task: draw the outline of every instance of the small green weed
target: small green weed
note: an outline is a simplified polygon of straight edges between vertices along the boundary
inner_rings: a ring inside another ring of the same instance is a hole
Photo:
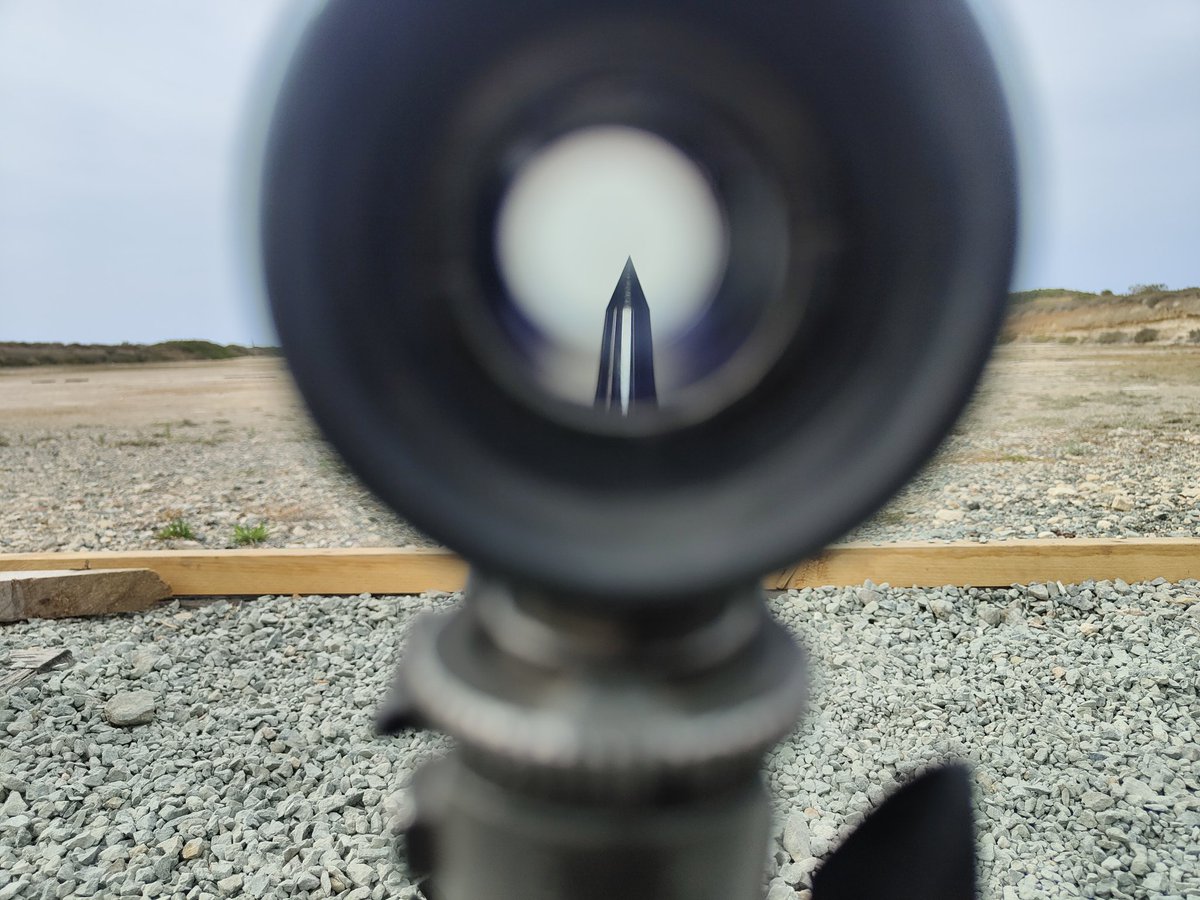
[[[1039,409],[1054,410],[1067,410],[1074,409],[1086,402],[1086,398],[1078,395],[1067,395],[1063,396],[1039,396],[1036,400]]]
[[[235,545],[242,546],[262,543],[267,540],[268,535],[268,531],[265,523],[259,523],[252,526],[234,525],[233,542]]]
[[[907,513],[903,510],[892,507],[886,507],[877,513],[874,520],[877,524],[889,526],[896,526],[906,524],[908,520]]]
[[[1008,463],[1021,463],[1040,462],[1040,458],[1018,453],[993,450],[988,450],[956,458],[954,461],[969,464]]]
[[[188,540],[195,540],[195,535],[192,529],[188,523],[182,519],[177,518],[173,520],[157,532],[155,536],[157,540],[181,539]]]

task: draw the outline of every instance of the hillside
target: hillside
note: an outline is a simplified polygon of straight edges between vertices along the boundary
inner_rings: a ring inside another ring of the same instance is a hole
[[[239,357],[280,355],[278,348],[260,347],[248,348],[237,344],[224,345],[202,340],[175,340],[146,345],[125,343],[119,345],[0,342],[0,367],[194,361],[199,360],[231,359]]]
[[[1112,344],[1123,343],[1183,343],[1200,344],[1200,288],[1194,287],[1177,290],[1166,290],[1156,284],[1134,288],[1128,294],[1093,294],[1063,289],[1046,289],[1012,294],[1009,315],[1002,340],[1008,342],[1015,341]]]

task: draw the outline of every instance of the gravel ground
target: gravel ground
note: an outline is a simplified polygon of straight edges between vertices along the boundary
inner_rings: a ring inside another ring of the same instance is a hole
[[[431,542],[385,508],[345,470],[335,454],[307,428],[233,429],[207,436],[204,428],[174,425],[167,440],[153,437],[165,430],[75,428],[67,431],[27,430],[0,444],[0,552],[217,548],[235,547],[234,526],[265,524],[268,536],[263,546],[286,547],[388,546],[427,545]],[[173,540],[157,537],[175,519],[186,523],[196,539]]]
[[[1042,537],[1197,536],[1200,529],[1200,348],[1161,349],[1144,352],[1031,345],[999,348],[968,411],[933,462],[881,513],[851,536],[860,540],[985,540]]]
[[[9,649],[61,645],[76,654],[74,666],[36,677],[0,701],[0,897],[406,897],[412,892],[391,855],[394,796],[420,761],[445,749],[444,739],[425,733],[377,739],[370,726],[414,612],[456,602],[441,598],[312,598],[160,607],[147,613],[91,620],[22,623],[0,627],[0,669]],[[815,685],[813,713],[771,759],[768,775],[781,829],[770,873],[770,900],[804,899],[813,867],[887,788],[940,759],[966,759],[975,769],[985,898],[1096,897],[1200,898],[1200,699],[1200,585],[1112,583],[1000,590],[903,590],[869,586],[780,594],[771,606],[812,650]],[[0,552],[233,546],[233,526],[266,523],[266,546],[367,546],[429,543],[370,497],[316,437],[276,362],[258,360],[146,369],[0,372]],[[936,458],[897,499],[852,537],[872,541],[1199,534],[1200,521],[1200,350],[1075,348],[1030,345],[1002,349],[967,416]],[[189,524],[195,540],[161,540],[160,529],[176,519]]]
[[[92,428],[64,432],[26,432],[0,449],[0,552],[234,547],[233,526],[265,523],[269,535],[263,546],[298,547],[430,545],[430,541],[377,502],[338,462],[332,451],[310,433],[240,434],[190,450],[181,470],[179,437],[156,445],[141,432],[118,430],[100,445]],[[1033,429],[998,434],[983,429],[954,435],[940,454],[888,507],[847,539],[875,541],[1127,536],[1197,536],[1200,526],[1200,434],[1137,428],[1116,428],[1089,442],[1076,431]],[[161,540],[155,536],[176,518],[189,524],[197,540]]]
[[[151,369],[0,371],[0,552],[233,546],[234,525],[266,524],[266,547],[426,545],[431,542],[372,499],[316,435],[275,360],[239,360]],[[850,537],[870,541],[1162,535],[1196,536],[1200,530],[1200,348],[1123,349],[1023,345],[1001,348],[968,414],[936,458],[894,502]],[[157,539],[163,527],[177,518],[191,526],[195,541]],[[154,387],[161,378],[180,396]]]
[[[871,541],[919,540],[997,540],[1018,538],[1171,536],[1192,538],[1200,533],[1200,434],[1162,429],[1118,427],[1095,435],[1073,430],[1029,430],[996,434],[983,429],[955,434],[940,454],[890,505],[847,539]]]
[[[89,620],[34,621],[0,629],[0,663],[10,648],[64,646],[77,656],[74,666],[35,677],[0,706],[0,900],[82,896],[411,898],[412,890],[391,854],[394,799],[418,763],[446,748],[442,738],[422,732],[378,739],[370,725],[414,613],[453,605],[456,596],[415,598],[278,598],[240,603],[167,604],[145,613]],[[814,678],[813,712],[769,760],[768,783],[776,803],[780,839],[770,867],[770,900],[805,898],[814,866],[886,791],[936,761],[962,759],[974,766],[984,898],[1027,900],[1045,897],[1183,898],[1200,896],[1200,676],[1200,584],[1035,585],[1007,590],[901,590],[869,585],[783,593],[770,600],[773,611],[810,647]],[[123,715],[152,721],[118,727]]]
[[[0,757],[0,897],[323,897],[335,894],[347,899],[413,896],[391,858],[389,800],[421,760],[444,747],[442,738],[422,732],[384,740],[373,736],[372,720],[414,613],[447,603],[444,598],[283,598],[271,602],[215,603],[188,609],[175,602],[142,614],[94,619],[28,622],[0,629],[0,650],[31,645],[64,646],[77,657],[74,666],[37,677],[0,703],[0,725],[7,733]],[[121,728],[108,722],[145,691],[154,705],[152,722]]]
[[[64,550],[123,550],[235,547],[234,526],[266,525],[265,547],[400,546],[430,542],[376,501],[347,471],[320,438],[300,405],[283,365],[275,359],[241,359],[224,362],[114,367],[69,367],[0,371],[0,553]],[[195,540],[161,540],[162,529],[176,519],[188,525]]]

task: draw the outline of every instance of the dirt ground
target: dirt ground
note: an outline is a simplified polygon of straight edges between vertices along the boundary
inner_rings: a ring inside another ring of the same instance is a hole
[[[247,358],[234,360],[132,365],[0,369],[0,425],[8,429],[64,429],[99,426],[149,428],[186,418],[198,427],[296,425],[307,419],[282,360],[265,358]],[[1113,426],[1200,425],[1200,347],[1176,346],[1112,347],[1092,345],[1016,344],[999,347],[962,429],[1033,427],[1088,429]]]
[[[0,369],[0,552],[230,546],[233,526],[267,525],[266,546],[373,546],[429,543],[429,539],[381,507],[343,468],[316,434],[280,359],[244,358],[225,361]],[[967,414],[934,460],[894,501],[850,537],[859,541],[979,539],[1055,536],[1200,535],[1200,346],[1017,343],[1000,346]],[[176,519],[188,522],[195,537],[172,542],[161,531]]]
[[[1093,429],[1117,426],[1154,428],[1173,425],[1200,426],[1200,347],[1176,346],[1109,347],[1091,345],[1017,344],[998,348],[968,416],[959,429],[1011,429],[1015,427]]]
[[[11,429],[68,429],[81,426],[149,427],[183,418],[194,420],[199,426],[260,425],[266,420],[294,422],[304,415],[284,363],[276,358],[245,358],[229,360],[172,363],[18,368],[0,369],[0,424]]]

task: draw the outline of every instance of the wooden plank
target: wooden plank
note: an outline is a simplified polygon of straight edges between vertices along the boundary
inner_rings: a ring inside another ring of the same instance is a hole
[[[866,544],[837,544],[811,559],[764,579],[767,589],[859,584],[866,580],[900,586],[972,585],[980,587],[1049,581],[1076,582],[1091,579],[1142,580],[1200,578],[1200,538],[1141,538],[1133,539],[1047,539],[977,543],[973,542]],[[179,596],[290,594],[397,594],[460,590],[466,582],[467,565],[445,549],[335,548],[331,549],[277,549],[102,552],[0,555],[0,572],[49,568],[95,569],[135,567],[155,570]]]
[[[25,648],[11,651],[9,660],[10,670],[0,674],[0,694],[18,686],[36,674],[72,662],[73,658],[69,651],[61,648]]]
[[[0,572],[49,568],[78,569],[145,568],[157,572],[177,596],[291,594],[405,594],[462,589],[468,567],[450,551],[409,548],[336,548],[332,549],[247,549],[243,550],[113,551],[0,555]]]
[[[13,668],[31,669],[35,671],[41,671],[71,661],[71,656],[70,652],[61,648],[25,648],[11,651],[8,664]]]
[[[147,609],[172,594],[171,588],[158,574],[146,568],[122,568],[98,570],[81,570],[65,569],[0,572],[0,623],[33,618],[57,618],[98,615]]]
[[[1170,581],[1200,577],[1200,538],[1155,538],[1115,539],[1098,538],[1021,540],[983,543],[961,541],[942,543],[909,542],[889,544],[835,544],[817,556],[768,579],[767,585],[776,589],[855,584],[868,580],[899,586],[933,587],[951,584],[990,587],[1053,581],[1066,583],[1121,578],[1128,582],[1152,580],[1160,576]]]

